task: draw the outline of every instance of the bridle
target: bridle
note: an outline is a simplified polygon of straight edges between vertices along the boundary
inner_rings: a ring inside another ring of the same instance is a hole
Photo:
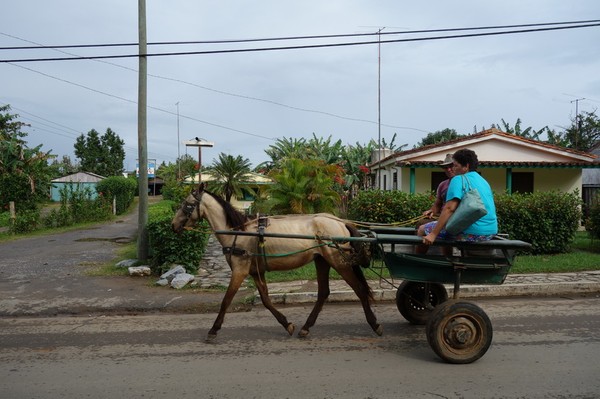
[[[199,216],[200,213],[199,208],[201,201],[201,196],[199,197],[197,192],[194,191],[191,193],[194,198],[194,202],[188,202],[185,198],[181,204],[181,208],[182,212],[186,217],[186,223],[188,222],[191,217],[195,209],[197,212]]]

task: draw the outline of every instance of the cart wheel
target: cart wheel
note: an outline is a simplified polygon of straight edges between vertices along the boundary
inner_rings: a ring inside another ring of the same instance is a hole
[[[396,299],[396,304],[398,309],[403,317],[412,324],[421,325],[426,324],[432,312],[434,307],[448,300],[448,294],[444,286],[438,283],[426,283],[410,281],[403,281],[397,290]]]
[[[469,302],[461,302],[452,300],[446,302],[435,308],[427,324],[426,333],[429,344],[436,354],[448,363],[461,364],[472,363],[484,355],[490,347],[493,334],[491,322],[486,313],[478,306]]]

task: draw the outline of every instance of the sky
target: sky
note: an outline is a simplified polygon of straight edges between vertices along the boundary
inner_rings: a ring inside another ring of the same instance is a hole
[[[148,45],[148,53],[191,52],[357,42],[375,42],[367,45],[148,57],[147,100],[147,158],[168,163],[187,153],[197,159],[198,151],[181,143],[197,137],[214,143],[214,147],[202,149],[202,165],[212,163],[221,153],[248,158],[253,166],[270,159],[264,151],[278,139],[323,138],[352,145],[384,140],[411,148],[431,132],[449,128],[466,135],[505,121],[513,126],[519,117],[523,127],[562,129],[569,126],[576,112],[595,112],[600,105],[600,26],[551,31],[437,40],[424,40],[384,43],[389,40],[435,37],[444,33],[398,34],[394,32],[582,21],[600,19],[600,3],[596,0],[515,0],[493,1],[467,0],[421,2],[393,0],[364,1],[354,0],[252,1],[146,0],[147,43],[234,40],[376,33],[381,28],[380,46],[377,35],[355,37],[183,45]],[[31,125],[23,129],[28,145],[76,160],[73,151],[76,138],[94,129],[103,134],[109,127],[125,141],[125,170],[134,170],[138,156],[138,58],[18,62],[22,59],[137,54],[138,46],[16,50],[9,47],[138,43],[138,1],[22,0],[3,3],[0,19],[0,105],[9,104],[19,120]]]

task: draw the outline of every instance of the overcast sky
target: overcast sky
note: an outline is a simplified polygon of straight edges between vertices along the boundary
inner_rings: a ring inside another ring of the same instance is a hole
[[[412,147],[430,132],[451,128],[464,135],[505,120],[512,125],[521,117],[523,127],[538,129],[547,126],[558,130],[569,125],[578,100],[579,111],[595,111],[600,105],[600,27],[469,38],[388,43],[381,44],[381,135],[378,126],[378,44],[288,50],[156,57],[148,58],[148,158],[172,163],[187,151],[196,158],[197,151],[178,144],[177,103],[179,107],[179,142],[197,137],[215,142],[215,147],[202,150],[203,165],[212,162],[221,152],[250,159],[254,166],[269,159],[263,151],[278,138],[330,137],[348,144],[366,144],[370,139],[390,141],[397,132],[396,144]],[[344,34],[422,30],[526,24],[600,19],[599,0],[407,1],[302,0],[232,1],[146,0],[148,42],[205,41]],[[138,59],[118,59],[14,63],[0,62],[0,104],[7,104],[31,127],[26,129],[28,143],[60,156],[72,154],[76,137],[94,128],[102,134],[109,127],[125,140],[127,170],[134,169],[137,156],[137,129]],[[137,43],[138,39],[138,2],[134,0],[79,1],[73,0],[22,0],[3,3],[0,15],[0,46]],[[148,47],[149,53],[199,51],[367,41],[378,41],[376,36],[285,41]],[[0,60],[69,56],[56,50],[2,50]],[[75,48],[59,50],[82,56],[138,53],[137,46],[118,48]],[[414,35],[381,35],[381,41],[438,36],[439,32]]]

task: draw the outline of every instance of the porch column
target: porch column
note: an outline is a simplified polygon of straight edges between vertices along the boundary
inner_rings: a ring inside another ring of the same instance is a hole
[[[507,168],[506,171],[506,190],[508,194],[511,194],[512,192],[512,168]]]
[[[415,192],[416,180],[416,170],[413,166],[412,168],[411,166],[409,174],[410,178],[409,183],[410,190],[409,190],[411,194],[414,194]]]

